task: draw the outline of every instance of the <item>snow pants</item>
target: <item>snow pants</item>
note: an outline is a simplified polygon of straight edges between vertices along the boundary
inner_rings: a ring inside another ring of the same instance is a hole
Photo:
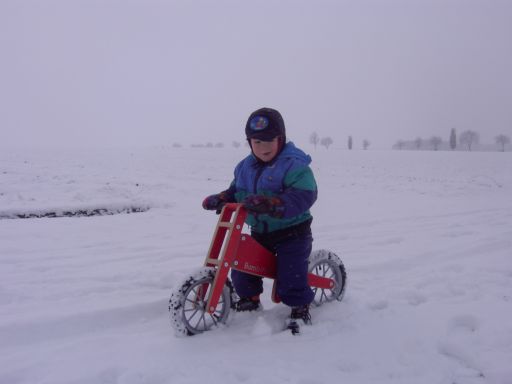
[[[312,249],[312,243],[313,239],[309,225],[311,223],[305,223],[308,224],[307,228],[301,228],[301,231],[291,231],[283,236],[275,236],[271,233],[267,234],[261,234],[253,233],[252,235],[257,241],[268,249],[276,254],[277,268],[276,286],[278,294],[283,303],[291,307],[300,306],[311,303],[315,295],[308,284],[308,259]],[[232,280],[235,290],[240,297],[251,297],[259,295],[263,292],[263,283],[261,277],[234,270],[232,270],[231,275]]]

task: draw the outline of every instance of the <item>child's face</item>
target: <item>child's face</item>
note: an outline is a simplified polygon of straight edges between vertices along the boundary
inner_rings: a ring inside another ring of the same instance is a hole
[[[277,154],[279,146],[278,137],[276,137],[270,141],[264,141],[257,139],[251,139],[251,145],[254,155],[259,159],[264,162],[268,162],[272,160]]]

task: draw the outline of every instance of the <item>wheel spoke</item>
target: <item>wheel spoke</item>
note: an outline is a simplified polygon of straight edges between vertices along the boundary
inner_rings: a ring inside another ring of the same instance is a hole
[[[194,300],[186,298],[185,301],[190,303],[194,306],[197,306],[198,303],[197,300]]]
[[[187,321],[191,321],[194,316],[195,318],[195,316],[199,310],[199,308],[195,308],[197,309],[194,309],[194,311],[191,316],[188,317]]]
[[[222,312],[221,311],[217,311],[213,313],[212,316],[215,317],[215,318],[218,322],[220,320],[222,316]]]
[[[199,326],[201,322],[204,315],[204,314],[203,312],[203,316],[199,316],[199,318],[197,322],[194,327],[194,328],[199,330]]]
[[[193,299],[197,302],[199,299],[200,301],[199,291],[197,286],[195,287],[191,290],[191,296],[195,298]]]
[[[204,326],[204,330],[207,330],[208,328],[206,321],[206,312],[203,312],[202,318]]]
[[[322,292],[321,297],[325,297],[325,300],[328,301],[327,295],[325,293],[325,289],[322,289]]]

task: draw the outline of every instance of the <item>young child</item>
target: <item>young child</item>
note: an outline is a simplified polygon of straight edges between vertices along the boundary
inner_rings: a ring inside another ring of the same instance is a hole
[[[291,142],[286,143],[285,125],[281,114],[276,110],[269,108],[262,108],[250,114],[244,131],[252,152],[235,167],[234,179],[228,189],[218,194],[208,196],[203,202],[203,208],[209,210],[219,210],[226,202],[241,202],[249,212],[246,222],[251,228],[251,237],[277,255],[277,292],[283,303],[291,307],[291,313],[286,326],[297,334],[301,322],[311,324],[309,305],[315,297],[307,282],[308,266],[308,258],[312,249],[311,216],[309,210],[317,198],[317,188],[313,173],[309,165],[312,159]],[[235,305],[236,311],[252,311],[260,308],[259,296],[263,291],[262,278],[238,271],[232,270],[232,281],[240,299]]]

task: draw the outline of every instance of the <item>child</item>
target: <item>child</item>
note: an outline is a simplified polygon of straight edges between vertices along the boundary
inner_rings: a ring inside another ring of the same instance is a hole
[[[283,303],[291,307],[291,313],[286,326],[294,333],[298,333],[300,320],[305,324],[311,324],[311,317],[309,313],[309,304],[313,301],[314,295],[307,282],[308,266],[308,258],[312,249],[311,216],[309,210],[317,198],[317,186],[310,166],[311,158],[291,142],[286,142],[285,126],[281,114],[276,110],[269,108],[261,108],[250,115],[245,128],[246,137],[252,152],[236,166],[233,180],[229,188],[221,193],[209,196],[203,202],[203,208],[209,210],[219,210],[226,202],[241,202],[249,212],[246,222],[251,228],[251,237],[277,255],[277,292]],[[232,269],[232,281],[240,299],[235,305],[236,311],[252,311],[260,308],[259,296],[263,291],[262,278]]]

